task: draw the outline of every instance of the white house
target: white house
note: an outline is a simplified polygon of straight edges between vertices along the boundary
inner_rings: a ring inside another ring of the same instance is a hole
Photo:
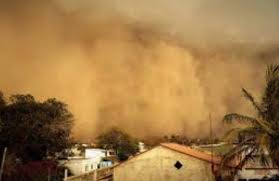
[[[93,159],[80,157],[80,158],[75,157],[73,158],[69,158],[66,160],[59,160],[60,164],[68,168],[73,175],[80,175],[89,172],[98,168],[98,164],[100,164]]]
[[[78,156],[70,157],[66,158],[68,159],[60,160],[60,164],[61,164],[68,168],[72,174],[77,175],[83,174],[99,168],[102,168],[112,166],[112,162],[110,161],[105,161],[104,158],[106,158],[108,154],[108,152],[112,152],[103,149],[95,148],[86,148],[85,147],[83,156]]]

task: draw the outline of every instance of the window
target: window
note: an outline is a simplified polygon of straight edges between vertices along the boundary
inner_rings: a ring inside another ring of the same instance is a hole
[[[88,172],[88,168],[89,169],[87,164],[86,166],[85,164],[85,172]]]
[[[91,164],[91,170],[93,170],[94,166],[93,168],[93,164]]]
[[[182,168],[183,167],[182,162],[181,164],[178,160],[174,165],[174,167],[178,170]]]

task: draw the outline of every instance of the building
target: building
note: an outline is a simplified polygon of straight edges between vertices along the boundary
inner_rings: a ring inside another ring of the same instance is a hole
[[[113,162],[109,159],[106,158],[110,158],[113,151],[96,148],[84,148],[83,153],[84,154],[77,154],[81,156],[76,156],[68,157],[67,159],[59,160],[60,164],[68,168],[73,175],[79,175],[98,169],[112,166]]]
[[[96,161],[93,159],[81,157],[71,157],[65,160],[59,160],[60,165],[62,165],[69,169],[70,173],[74,175],[80,175],[94,170],[98,168],[98,162],[94,162]]]
[[[233,180],[238,181],[247,181],[251,180],[256,181],[263,180],[267,180],[279,174],[278,168],[272,166],[272,162],[268,155],[270,154],[266,151],[265,154],[269,160],[265,160],[268,162],[268,165],[264,165],[262,164],[260,155],[257,152],[252,155],[253,159],[249,160],[241,167],[239,165],[241,162],[241,160],[245,159],[245,154],[249,154],[251,150],[248,150],[248,151],[239,156],[234,160],[231,168],[234,173],[232,176],[233,176]],[[213,151],[215,154],[224,155],[230,151],[235,145],[236,147],[238,143],[234,145],[229,144],[225,143],[218,143],[220,144],[205,145],[201,145],[195,148],[200,149],[207,151]]]
[[[164,143],[150,150],[140,154],[114,167],[113,175],[114,181],[127,181],[131,180],[136,181],[151,181],[155,180],[166,181],[214,181],[215,177],[213,173],[215,167],[221,163],[221,157],[214,156],[198,150],[192,148],[177,144],[173,143]]]
[[[244,164],[242,168],[237,170],[234,180],[237,181],[247,181],[251,180],[255,181],[266,180],[270,179],[275,176],[279,174],[278,168],[273,166],[273,165],[270,158],[268,161],[268,165],[263,165],[261,161],[259,155],[255,154],[254,156],[253,154],[253,159],[248,161],[246,164]]]

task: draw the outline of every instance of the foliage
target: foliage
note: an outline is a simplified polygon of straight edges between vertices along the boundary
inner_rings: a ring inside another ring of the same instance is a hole
[[[97,137],[98,143],[98,145],[102,148],[107,149],[111,149],[115,150],[118,158],[121,161],[125,160],[129,158],[129,156],[136,154],[138,151],[138,141],[125,132],[119,129],[119,128],[114,127],[103,133]]]
[[[14,95],[10,97],[9,101],[4,103],[0,110],[0,117],[2,125],[0,132],[0,149],[3,150],[3,147],[8,147],[8,151],[14,154],[24,162],[34,160],[40,160],[45,157],[53,155],[54,153],[67,147],[70,142],[70,135],[73,122],[73,116],[68,110],[66,104],[55,99],[49,99],[43,102],[37,101],[32,95]]]
[[[268,152],[271,157],[273,165],[279,166],[279,65],[268,65],[266,73],[266,85],[265,90],[263,94],[261,103],[258,103],[252,95],[245,89],[241,89],[246,99],[250,102],[257,112],[258,117],[254,118],[249,116],[241,115],[236,113],[232,113],[224,116],[223,120],[227,123],[232,123],[232,121],[237,121],[245,124],[247,126],[243,128],[235,128],[230,131],[226,136],[226,140],[235,140],[237,136],[239,140],[239,144],[228,152],[225,156],[223,162],[224,163],[236,158],[237,157],[240,161],[238,165],[240,168],[248,161],[252,159],[255,154],[259,154],[262,164],[269,164],[268,159],[269,159],[267,154]]]
[[[220,145],[212,147],[209,146],[205,147],[198,147],[195,149],[203,150],[201,151],[213,152],[214,155],[224,156],[227,153],[233,148],[231,144],[220,144]]]
[[[219,143],[219,139],[217,138],[215,138],[211,140],[211,138],[205,137],[194,138],[190,138],[184,135],[175,135],[173,134],[170,136],[165,135],[163,138],[163,141],[166,142],[171,142],[180,144],[189,146],[192,145],[205,145],[213,143],[214,144]]]

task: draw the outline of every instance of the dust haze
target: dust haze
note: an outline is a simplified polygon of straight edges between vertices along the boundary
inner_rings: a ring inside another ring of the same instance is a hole
[[[145,0],[140,1],[106,0],[102,1],[92,0],[54,0],[46,1],[24,0],[0,0],[0,89],[7,95],[18,93],[29,93],[40,99],[55,97],[66,102],[76,118],[73,136],[84,140],[93,138],[103,130],[112,126],[121,127],[136,137],[171,134],[185,134],[189,136],[208,135],[208,113],[212,114],[214,130],[216,134],[222,133],[223,127],[220,120],[225,113],[234,112],[253,114],[253,110],[242,96],[240,87],[245,87],[257,96],[262,92],[264,83],[264,70],[267,63],[278,61],[279,51],[279,10],[279,4],[277,0],[263,1],[258,0],[236,1],[222,1],[192,0],[188,1],[176,0],[171,1]]]

